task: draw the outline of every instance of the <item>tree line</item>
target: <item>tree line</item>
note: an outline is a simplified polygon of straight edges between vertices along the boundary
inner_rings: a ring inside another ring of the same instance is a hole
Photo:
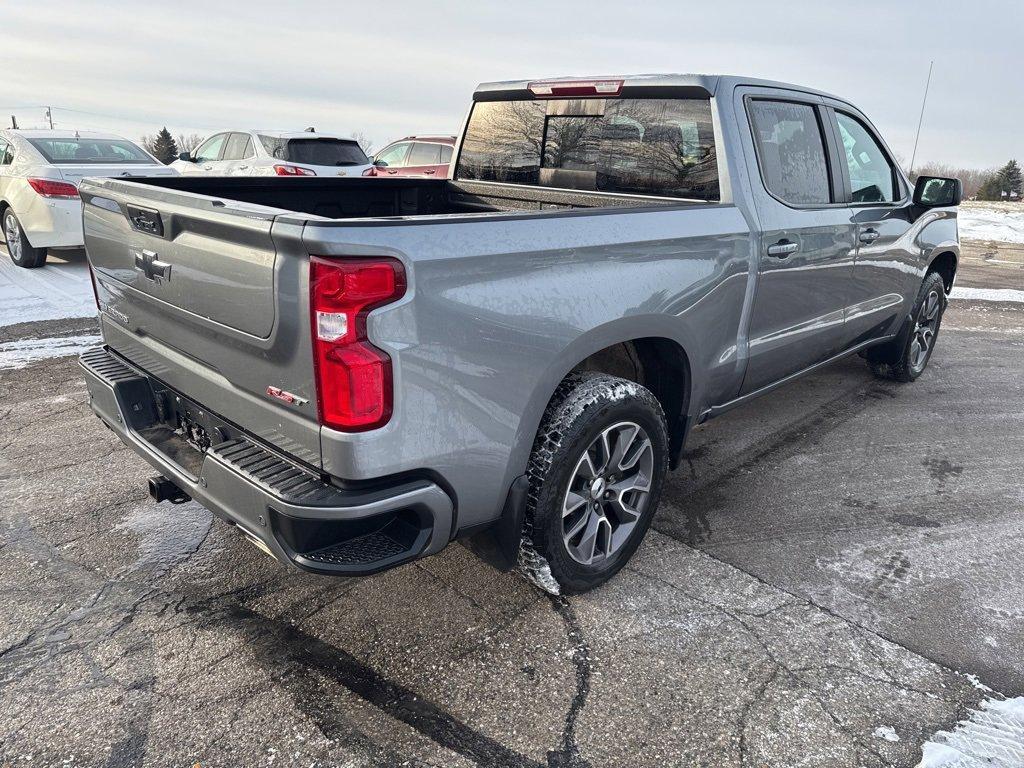
[[[941,163],[928,163],[913,170],[910,176],[912,183],[920,176],[958,177],[962,181],[964,198],[991,201],[1008,199],[1020,201],[1024,198],[1024,180],[1021,169],[1016,160],[1012,159],[999,169],[989,169],[963,168]]]

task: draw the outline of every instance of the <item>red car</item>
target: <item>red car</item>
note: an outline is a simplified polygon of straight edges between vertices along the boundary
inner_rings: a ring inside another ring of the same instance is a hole
[[[385,177],[390,176],[434,176],[442,178],[447,177],[456,138],[455,136],[409,136],[391,143],[376,153],[373,159],[374,168],[368,170],[364,175]]]

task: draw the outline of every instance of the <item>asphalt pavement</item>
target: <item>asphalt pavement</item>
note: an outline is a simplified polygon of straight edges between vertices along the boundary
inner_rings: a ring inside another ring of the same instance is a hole
[[[461,547],[374,577],[344,581],[286,571],[196,504],[153,505],[144,486],[152,471],[93,418],[74,358],[42,359],[0,372],[0,726],[0,766],[396,766],[913,766],[935,731],[950,728],[987,697],[1024,696],[1024,457],[1024,303],[952,301],[928,372],[914,385],[877,381],[855,356],[695,429],[682,467],[671,476],[653,529],[630,566],[604,588],[570,600],[543,595],[515,574],[498,573]],[[1024,266],[968,246],[959,285],[1024,289]],[[95,334],[89,319],[28,322],[0,328],[0,343]]]

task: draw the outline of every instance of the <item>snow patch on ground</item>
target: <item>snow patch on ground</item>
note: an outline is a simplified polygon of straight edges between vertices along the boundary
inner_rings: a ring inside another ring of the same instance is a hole
[[[877,738],[883,739],[890,742],[900,742],[900,737],[892,726],[880,726],[874,730],[874,736]]]
[[[100,344],[100,337],[96,335],[81,335],[56,338],[26,339],[0,343],[0,370],[24,368],[31,363],[48,358],[78,355],[87,349]]]
[[[922,746],[922,759],[917,768],[1020,768],[1024,763],[1024,696],[1005,700],[988,699],[983,701],[978,709],[970,712],[968,718],[960,722],[951,732],[941,731]]]
[[[982,301],[1003,302],[1024,303],[1024,290],[961,287],[955,286],[950,295],[951,299]]]
[[[984,207],[962,206],[958,213],[959,235],[963,239],[1024,244],[1024,204],[1014,207]]]
[[[87,265],[84,253],[73,252],[64,256],[50,255],[46,266],[36,269],[26,269],[16,266],[7,256],[5,250],[0,249],[0,326],[25,322],[96,316],[97,312]]]

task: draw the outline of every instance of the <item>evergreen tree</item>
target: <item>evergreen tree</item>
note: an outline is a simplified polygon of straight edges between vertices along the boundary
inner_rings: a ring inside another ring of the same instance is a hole
[[[166,127],[163,127],[152,140],[146,142],[146,149],[164,164],[169,164],[178,158],[179,152],[177,145],[173,137]]]
[[[1021,169],[1016,160],[1012,159],[996,173],[1002,191],[1011,192],[1016,192],[1019,196],[1022,191],[1022,176]]]
[[[996,201],[1001,199],[1002,191],[1001,184],[998,173],[991,173],[984,181],[980,187],[977,194],[977,199],[988,201]]]

